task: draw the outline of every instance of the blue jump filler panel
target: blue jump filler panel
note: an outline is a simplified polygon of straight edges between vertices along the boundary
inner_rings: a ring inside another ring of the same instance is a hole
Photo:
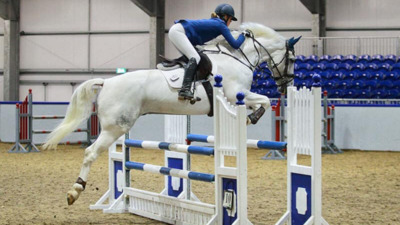
[[[118,183],[118,179],[124,179],[124,178],[118,175],[123,173],[123,163],[120,161],[114,161],[114,199],[117,199],[122,193],[123,192],[122,189]]]
[[[292,173],[291,176],[291,199],[292,203],[291,207],[291,219],[292,225],[303,225],[311,216],[312,211],[311,200],[312,196],[311,189],[312,184],[311,180],[311,176],[307,175]]]
[[[225,191],[229,191],[227,192],[233,191],[234,195],[235,195],[237,199],[238,195],[237,194],[237,181],[236,179],[222,178],[222,183],[223,193],[225,193]],[[237,217],[237,201],[234,201],[234,206],[232,207],[236,209],[233,211],[235,211],[233,216],[228,214],[230,213],[228,211],[226,208],[223,208],[223,225],[231,225],[236,221]]]
[[[172,176],[168,176],[168,196],[178,197],[183,191],[183,178],[173,178]],[[180,169],[182,170],[183,168],[183,159],[169,157],[168,160],[168,166],[169,168]],[[179,179],[179,188],[178,190],[174,190],[172,182],[172,179]]]

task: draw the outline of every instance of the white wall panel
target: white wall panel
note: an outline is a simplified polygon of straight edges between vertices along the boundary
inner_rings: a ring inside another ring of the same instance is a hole
[[[399,15],[400,7],[400,2],[397,0],[327,0],[327,27],[354,28],[383,27],[399,27],[400,13]]]
[[[4,67],[4,36],[0,36],[0,69],[3,69]]]
[[[51,35],[49,36],[21,36],[20,47],[20,65],[21,69],[87,69],[88,65],[88,35],[75,35],[71,36],[65,35]]]
[[[306,8],[299,0],[271,0],[267,1],[251,0],[245,0],[244,3],[244,22],[255,22],[263,24],[272,28],[311,28],[312,22],[312,15]]]
[[[0,101],[4,101],[3,84],[4,86],[4,76],[0,76]]]
[[[88,0],[21,0],[21,11],[20,22],[21,30],[28,32],[50,32],[83,31],[88,31],[88,11],[89,7]]]
[[[149,30],[149,26],[150,20],[148,15],[135,5],[132,1],[128,0],[91,0],[91,31],[121,31],[126,30],[130,31],[134,30],[145,31]]]
[[[184,19],[205,19],[210,18],[211,14],[214,10],[217,5],[221,3],[227,3],[232,5],[235,10],[235,16],[240,20],[241,16],[240,4],[240,0],[224,0],[226,1],[204,0],[200,1],[196,0],[166,0],[166,16],[165,14],[166,22],[166,29],[170,28],[174,23],[175,20]],[[230,28],[236,28],[240,23],[240,21],[232,22]]]
[[[91,36],[91,68],[115,68],[119,67],[132,68],[147,68],[150,66],[149,59],[149,34],[125,34],[123,35],[95,35]]]

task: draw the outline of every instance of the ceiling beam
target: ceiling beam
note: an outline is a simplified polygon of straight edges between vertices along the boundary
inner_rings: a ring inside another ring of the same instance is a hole
[[[147,14],[152,17],[164,17],[165,15],[165,0],[130,0],[135,4]]]
[[[19,12],[20,4],[20,0],[0,0],[0,16],[3,20],[7,20],[16,21],[19,19]]]
[[[318,14],[320,13],[320,9],[319,5],[320,1],[318,0],[300,0],[301,3],[313,14]]]

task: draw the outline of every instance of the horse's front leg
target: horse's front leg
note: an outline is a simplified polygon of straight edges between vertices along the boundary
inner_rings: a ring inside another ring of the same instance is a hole
[[[270,101],[268,97],[254,93],[250,92],[248,92],[245,96],[245,103],[247,107],[252,109],[253,111],[254,112],[247,116],[247,125],[252,124],[256,124],[263,115],[264,114],[266,109],[270,108]]]
[[[68,205],[71,205],[78,199],[81,192],[85,190],[87,180],[91,165],[98,157],[103,151],[107,150],[114,141],[124,133],[123,131],[112,133],[103,129],[99,136],[95,142],[87,148],[85,150],[83,164],[78,178],[76,182],[72,187],[67,193],[67,199]]]

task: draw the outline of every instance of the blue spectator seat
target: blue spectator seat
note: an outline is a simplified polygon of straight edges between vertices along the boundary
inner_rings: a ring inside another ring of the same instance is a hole
[[[357,98],[360,94],[361,91],[356,89],[347,89],[345,90],[344,91],[344,96],[342,97],[347,98]]]
[[[305,73],[305,75],[304,79],[312,81],[312,78],[314,74],[315,76],[315,72],[313,71],[309,71]]]
[[[300,71],[296,70],[295,69],[294,73],[295,78],[303,79],[302,78],[304,75],[304,73]]]
[[[339,86],[339,82],[336,80],[332,80],[333,79],[329,80],[322,80],[322,87],[326,89],[331,89],[338,88]]]
[[[331,62],[334,63],[338,64],[341,63],[343,60],[343,55],[334,55],[333,57],[332,55]]]
[[[358,57],[357,63],[367,64],[371,60],[371,56],[369,55],[362,55]]]
[[[400,79],[400,72],[398,71],[390,71],[390,73],[388,73],[387,79],[389,79],[393,81],[398,80]]]
[[[256,71],[253,73],[253,80],[257,80],[261,79],[262,74],[260,73],[262,72]]]
[[[372,89],[376,89],[380,87],[381,86],[379,81],[374,79],[372,80],[367,80],[366,83],[367,87],[370,87]]]
[[[385,62],[378,65],[378,70],[386,73],[390,72],[391,66],[391,64]]]
[[[379,64],[383,62],[384,58],[385,57],[379,54],[377,54],[372,56],[370,62],[368,63],[374,63],[378,65]]]
[[[358,74],[360,73],[356,73],[350,70],[342,72],[341,77],[341,79],[358,79],[360,75]]]
[[[330,71],[331,72],[335,71],[339,68],[338,65],[339,64],[333,63],[327,63],[325,69],[326,71]]]
[[[396,63],[398,59],[396,55],[390,54],[391,55],[386,55],[384,58],[383,62],[392,65]]]
[[[382,99],[387,98],[388,94],[389,94],[387,90],[383,89],[375,89],[377,90],[372,90],[373,96],[376,96],[374,97]]]
[[[351,81],[352,83],[351,85],[353,88],[364,89],[367,87],[366,82],[365,80],[353,80]]]
[[[322,80],[327,80],[332,78],[332,73],[328,71],[324,71],[320,73]]]
[[[312,81],[310,80],[300,80],[297,87],[301,87],[299,88],[304,87],[310,88],[312,84]]]
[[[351,71],[356,72],[362,71],[365,70],[365,65],[362,63],[356,63],[355,65],[354,63],[351,69]]]
[[[394,98],[392,99],[396,98],[400,98],[400,91],[397,89],[389,89],[388,92],[388,98]]]
[[[400,80],[395,80],[397,81],[393,81],[394,87],[398,88],[399,90],[400,88]]]
[[[343,63],[347,63],[351,65],[356,63],[357,61],[357,56],[355,55],[348,55],[344,56],[344,57],[342,61]]]
[[[332,74],[332,79],[338,79],[338,80],[342,78],[342,74],[344,74],[342,72],[337,70],[338,71],[334,71]]]
[[[342,98],[346,95],[345,94],[344,90],[338,89],[334,89],[328,92],[328,97],[331,98]]]
[[[373,92],[372,92],[368,90],[361,90],[361,92],[359,94],[358,98],[363,98],[361,99],[370,98],[374,96]]]
[[[319,60],[317,55],[308,55],[310,56],[306,56],[303,62],[308,63],[313,65],[317,63],[318,63]]]
[[[338,71],[339,71],[343,73],[344,73],[351,70],[351,65],[348,63],[340,63],[338,66]]]
[[[391,71],[399,71],[400,73],[400,63],[395,63],[397,64],[393,64],[391,68]]]
[[[370,77],[374,77],[375,72],[378,70],[378,66],[374,63],[368,63],[366,66],[365,70],[364,71],[364,72],[368,73]]]
[[[326,63],[324,64],[330,63],[332,57],[329,55],[324,55],[319,58],[319,63]]]
[[[303,55],[297,55],[296,58],[295,63],[303,63],[306,57]]]
[[[315,65],[314,63],[313,70],[315,73],[320,73],[325,70],[326,67],[324,63],[316,63]]]
[[[300,72],[305,73],[312,70],[313,66],[312,68],[311,64],[307,63],[301,63],[299,64],[295,64],[298,66],[295,66],[295,71],[299,71]]]
[[[339,83],[339,87],[344,88],[342,89],[351,88],[353,83],[352,84],[351,80],[347,79],[345,80],[340,80]]]
[[[385,88],[393,88],[394,86],[393,82],[390,80],[382,80],[384,81],[380,81],[381,86]]]

